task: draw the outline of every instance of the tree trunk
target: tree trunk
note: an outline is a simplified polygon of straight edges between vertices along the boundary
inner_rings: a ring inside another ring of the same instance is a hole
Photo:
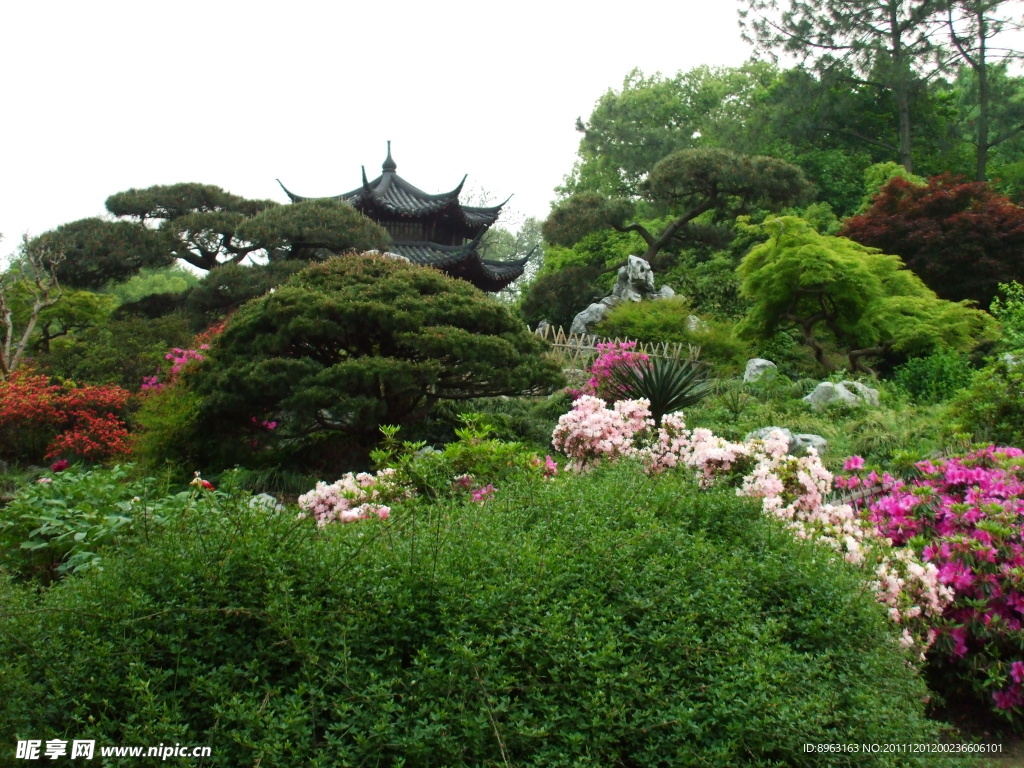
[[[987,171],[987,154],[989,147],[988,141],[989,97],[985,44],[986,40],[985,20],[984,13],[978,12],[978,37],[979,49],[975,68],[978,81],[979,114],[978,123],[977,148],[976,181],[986,181]]]

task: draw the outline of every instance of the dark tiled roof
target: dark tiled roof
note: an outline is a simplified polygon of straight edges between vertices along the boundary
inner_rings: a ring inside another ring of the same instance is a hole
[[[432,266],[452,276],[462,278],[487,291],[499,291],[522,275],[529,256],[520,260],[504,262],[482,259],[477,251],[480,238],[498,218],[503,207],[509,200],[492,207],[461,206],[458,199],[466,178],[452,191],[434,195],[424,192],[397,175],[397,166],[392,157],[388,141],[388,154],[382,166],[382,174],[369,182],[363,169],[362,186],[349,192],[327,198],[309,198],[296,195],[280,184],[293,203],[316,199],[329,199],[347,202],[370,218],[380,222],[426,219],[443,222],[443,227],[455,238],[472,238],[471,242],[461,245],[444,245],[428,242],[399,241],[392,244],[389,249],[414,263]]]
[[[426,193],[396,174],[397,166],[391,156],[389,141],[387,157],[382,165],[382,174],[371,181],[367,180],[364,167],[362,187],[326,199],[346,201],[371,218],[378,219],[384,216],[419,218],[441,214],[459,221],[469,237],[474,237],[495,223],[505,202],[493,207],[481,207],[461,206],[458,199],[464,185],[466,176],[453,191],[433,195]],[[278,181],[293,203],[315,199],[294,194]]]
[[[499,291],[522,275],[529,257],[505,262],[483,259],[477,253],[478,240],[461,246],[445,246],[427,242],[394,242],[388,247],[389,251],[408,258],[411,262],[440,269],[449,275],[467,280],[482,290],[491,291]]]

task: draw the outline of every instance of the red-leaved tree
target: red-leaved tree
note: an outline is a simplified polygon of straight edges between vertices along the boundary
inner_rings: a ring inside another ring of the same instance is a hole
[[[857,242],[901,257],[907,266],[942,298],[949,300],[973,299],[983,307],[989,307],[1000,282],[1024,281],[1024,209],[993,190],[987,182],[966,182],[962,178],[945,174],[929,179],[927,185],[918,186],[902,178],[893,178],[880,191],[867,211],[846,221],[840,234]]]

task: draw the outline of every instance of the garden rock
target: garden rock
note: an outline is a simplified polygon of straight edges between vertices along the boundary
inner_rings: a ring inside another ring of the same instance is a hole
[[[819,456],[827,449],[828,443],[826,439],[816,434],[802,433],[794,436],[789,453],[796,456],[806,455],[810,447],[814,449]]]
[[[844,381],[840,383],[869,405],[876,407],[880,406],[879,394],[878,390],[869,387],[859,382],[851,381]]]
[[[754,358],[747,361],[743,377],[743,381],[747,383],[753,382],[758,380],[768,372],[777,373],[777,366],[770,360],[758,358]]]
[[[610,305],[603,303],[593,303],[575,316],[570,329],[570,334],[577,335],[585,335],[591,333],[591,328],[603,320],[610,310]]]
[[[685,323],[686,330],[691,333],[699,333],[707,330],[707,325],[705,321],[695,315],[692,314],[687,316]]]
[[[664,286],[656,292],[654,286],[654,275],[648,261],[630,254],[625,265],[619,269],[615,286],[611,294],[600,301],[592,304],[575,316],[570,328],[570,334],[583,335],[592,333],[592,328],[606,317],[611,307],[625,301],[636,301],[671,298],[676,293],[668,286]]]
[[[655,293],[653,272],[648,262],[641,258],[630,255],[625,266],[619,269],[617,280],[611,295],[617,303],[621,301],[632,301],[637,302],[650,297]]]
[[[814,411],[820,410],[832,404],[838,403],[852,407],[863,404],[874,406],[879,406],[878,391],[858,382],[844,381],[840,383],[828,382],[820,382],[813,392],[803,398],[804,401],[809,403]]]

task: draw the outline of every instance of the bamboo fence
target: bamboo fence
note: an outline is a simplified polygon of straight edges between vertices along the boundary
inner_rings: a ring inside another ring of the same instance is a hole
[[[700,347],[688,344],[663,342],[658,343],[640,342],[626,338],[608,338],[595,335],[569,334],[561,327],[546,326],[537,328],[534,332],[539,337],[550,342],[552,351],[561,361],[564,367],[584,368],[598,353],[597,345],[601,343],[626,343],[632,341],[635,345],[634,350],[651,358],[660,358],[676,360],[684,359],[695,360],[699,357]]]

